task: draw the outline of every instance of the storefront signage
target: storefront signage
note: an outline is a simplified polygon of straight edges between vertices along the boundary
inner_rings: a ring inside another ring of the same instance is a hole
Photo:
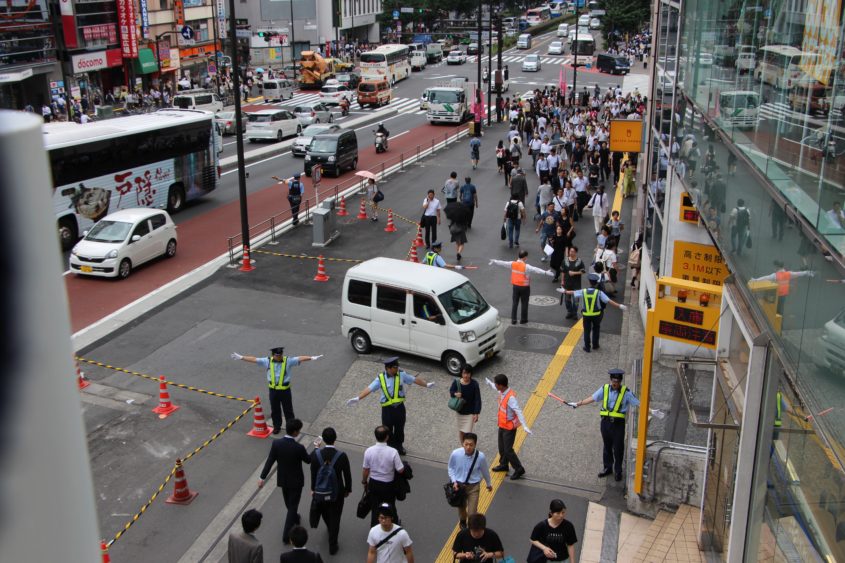
[[[185,18],[183,0],[174,0],[174,12],[176,24],[181,27],[185,22]]]
[[[227,37],[226,14],[226,4],[225,0],[216,0],[216,5],[218,24],[218,36],[220,39],[224,39]]]
[[[72,69],[74,74],[81,74],[112,67],[117,67],[122,65],[122,51],[119,49],[111,49],[111,50],[88,53],[73,56],[71,60]]]
[[[149,38],[149,14],[147,0],[139,0],[139,6],[141,26],[141,38]]]
[[[10,72],[0,73],[0,83],[8,83],[19,82],[25,80],[33,75],[33,70],[29,68],[19,72]]]
[[[73,4],[72,0],[60,0],[59,3],[65,46],[69,48],[75,48],[79,46],[77,37]]]
[[[628,152],[637,153],[642,152],[642,136],[643,122],[640,120],[610,120],[610,141],[609,149],[613,152]]]
[[[138,51],[135,9],[133,0],[117,0],[118,23],[119,29],[121,50],[123,58],[134,59],[138,58]]]
[[[729,274],[728,269],[719,251],[713,246],[677,240],[673,242],[673,252],[672,273],[673,277],[691,281],[721,286]]]

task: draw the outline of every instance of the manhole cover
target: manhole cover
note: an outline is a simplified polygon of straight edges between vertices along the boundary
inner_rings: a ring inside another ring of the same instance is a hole
[[[556,347],[559,343],[558,339],[546,334],[531,333],[529,334],[520,335],[517,340],[522,348],[533,350],[545,350]]]
[[[560,301],[559,297],[540,295],[533,295],[529,297],[529,304],[537,306],[553,306],[558,305]]]

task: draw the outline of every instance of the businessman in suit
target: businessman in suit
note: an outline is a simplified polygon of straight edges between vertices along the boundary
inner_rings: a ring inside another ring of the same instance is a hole
[[[323,431],[321,436],[324,446],[320,451],[324,463],[331,463],[337,455],[337,460],[334,464],[334,468],[340,493],[335,501],[330,503],[323,503],[319,505],[319,512],[328,529],[329,537],[329,551],[332,556],[338,551],[338,541],[339,529],[344,503],[344,498],[352,492],[350,463],[346,454],[334,447],[337,436],[335,429],[327,426]],[[316,448],[311,454],[311,488],[312,494],[315,489],[318,470],[320,469],[320,462],[317,458]]]
[[[262,487],[274,463],[278,464],[277,475],[277,486],[281,488],[287,512],[282,535],[283,543],[287,545],[290,541],[289,533],[292,527],[300,522],[298,508],[304,484],[304,474],[301,464],[310,464],[310,457],[304,446],[300,444],[296,440],[303,426],[302,420],[294,418],[286,421],[286,433],[284,437],[273,441],[267,460],[259,478],[258,487]]]
[[[260,542],[255,535],[255,531],[259,528],[262,518],[262,513],[254,509],[249,509],[243,513],[241,520],[243,531],[238,531],[234,530],[230,533],[228,541],[228,563],[263,563],[263,548]]]
[[[292,551],[280,554],[280,563],[324,563],[318,552],[308,550],[305,546],[308,539],[308,535],[306,529],[298,525],[292,528],[290,532],[290,538],[294,548]]]

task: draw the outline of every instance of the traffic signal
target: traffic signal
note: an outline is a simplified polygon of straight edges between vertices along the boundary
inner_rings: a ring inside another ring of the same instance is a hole
[[[269,43],[274,36],[279,35],[275,32],[269,31],[258,31],[258,36],[264,39],[264,41]]]

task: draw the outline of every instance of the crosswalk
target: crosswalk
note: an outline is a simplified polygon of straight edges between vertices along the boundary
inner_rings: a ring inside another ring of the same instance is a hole
[[[572,65],[572,56],[541,56],[540,59],[542,64],[554,65]],[[502,60],[505,63],[522,63],[527,55],[503,55]],[[470,56],[468,59],[468,64],[473,64],[477,63],[477,56]],[[488,61],[489,57],[484,55],[482,58],[482,66]],[[498,59],[494,55],[493,60],[493,64],[495,65]]]
[[[400,113],[412,113],[422,115],[426,113],[425,110],[420,110],[419,106],[420,102],[419,98],[396,97],[385,107],[395,109]],[[270,105],[280,107],[292,107],[297,105],[310,103],[319,102],[320,98],[318,93],[300,93],[295,95],[289,100],[285,100],[264,105]],[[357,102],[353,100],[349,114],[364,113],[375,110],[369,108],[365,109],[358,106]],[[340,114],[340,109],[334,106],[333,110],[336,114]],[[334,116],[336,121],[344,119],[338,115]]]

